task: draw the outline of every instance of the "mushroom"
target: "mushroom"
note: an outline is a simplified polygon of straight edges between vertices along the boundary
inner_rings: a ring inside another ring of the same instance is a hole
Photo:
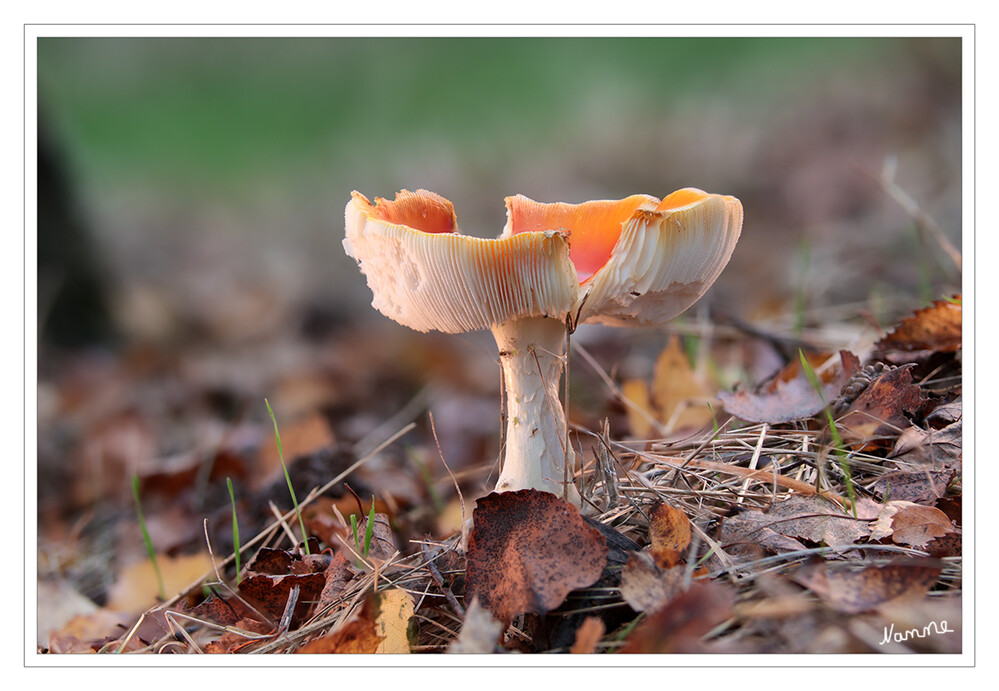
[[[520,195],[506,198],[508,222],[499,238],[485,239],[460,234],[451,202],[426,190],[398,192],[393,202],[377,197],[374,204],[357,191],[345,208],[345,252],[357,261],[374,296],[372,306],[386,316],[417,331],[456,333],[490,328],[497,343],[505,388],[506,428],[502,468],[495,490],[504,491],[532,488],[559,494],[578,504],[580,497],[572,481],[575,455],[566,436],[565,419],[558,392],[566,354],[567,332],[583,321],[618,326],[659,324],[679,315],[705,293],[728,262],[742,229],[742,204],[735,198],[685,187],[660,200],[647,194],[578,204],[536,202]]]

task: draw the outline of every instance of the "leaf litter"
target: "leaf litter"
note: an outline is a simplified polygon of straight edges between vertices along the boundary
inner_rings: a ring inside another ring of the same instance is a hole
[[[365,457],[338,441],[345,430],[309,411],[286,431],[289,471],[299,493],[310,543],[305,551],[283,477],[276,477],[268,435],[241,433],[208,452],[144,473],[143,492],[153,518],[180,504],[193,511],[196,486],[203,493],[234,475],[241,534],[252,536],[240,574],[234,570],[232,537],[220,529],[232,520],[227,494],[206,523],[207,546],[230,556],[206,564],[201,577],[187,573],[188,587],[173,584],[167,602],[146,602],[137,622],[110,603],[87,614],[93,627],[79,620],[53,628],[42,646],[50,651],[254,653],[473,653],[874,652],[878,642],[842,634],[838,624],[879,632],[889,611],[929,612],[961,597],[961,386],[935,387],[920,371],[933,355],[903,345],[918,342],[902,328],[866,357],[912,352],[917,362],[867,361],[846,350],[813,352],[808,360],[821,375],[821,394],[812,389],[795,359],[760,388],[719,395],[730,417],[681,418],[667,400],[708,400],[719,393],[710,386],[670,393],[654,379],[691,366],[675,338],[664,347],[645,393],[651,433],[671,426],[684,433],[643,442],[617,441],[604,424],[587,451],[588,430],[577,429],[583,457],[602,458],[602,473],[587,465],[580,479],[587,510],[582,513],[556,496],[532,490],[482,496],[463,478],[489,469],[460,469],[463,479],[444,474],[432,481],[412,470],[393,436],[377,452],[378,473],[365,471]],[[450,534],[440,534],[443,512],[465,503],[471,518],[466,545],[457,520]],[[125,416],[127,435],[104,437],[125,448],[127,439],[149,446],[133,416]],[[949,340],[922,335],[919,344],[942,342],[948,368],[960,364]],[[177,533],[171,550],[180,553],[206,544]],[[823,413],[830,405],[845,446],[838,447]],[[907,649],[955,650],[952,637],[934,647],[931,641]],[[617,421],[635,433],[640,420],[632,414]],[[386,473],[406,475],[406,482],[387,481]],[[410,454],[409,460],[426,464],[427,454]],[[468,494],[460,503],[455,485]],[[847,492],[847,472],[856,493]]]

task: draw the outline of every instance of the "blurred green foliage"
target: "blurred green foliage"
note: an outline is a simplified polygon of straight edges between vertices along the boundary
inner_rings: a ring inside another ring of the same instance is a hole
[[[686,98],[726,98],[736,104],[780,99],[791,89],[807,85],[824,65],[858,65],[898,53],[903,39],[637,38],[216,38],[45,38],[38,41],[39,94],[43,109],[66,134],[77,161],[90,175],[215,185],[238,184],[242,179],[323,157],[334,159],[348,151],[384,155],[422,139],[490,149],[534,146],[563,132],[566,124],[587,112],[609,119],[633,109],[669,110]]]

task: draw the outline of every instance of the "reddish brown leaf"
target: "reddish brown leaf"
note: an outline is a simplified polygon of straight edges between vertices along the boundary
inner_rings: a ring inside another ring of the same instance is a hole
[[[336,553],[332,557],[324,574],[325,583],[319,597],[318,609],[323,609],[333,604],[339,599],[345,588],[347,583],[352,579],[354,574],[349,565],[346,558],[340,553]]]
[[[693,653],[706,652],[709,648],[700,640],[703,636],[730,617],[735,601],[735,593],[728,587],[713,583],[695,583],[687,591],[650,616],[633,631],[621,653]]]
[[[357,617],[349,621],[331,634],[312,640],[296,652],[306,654],[374,654],[385,638],[378,635],[376,623],[379,615],[379,596],[371,592]]]
[[[662,501],[652,509],[649,525],[649,535],[651,550],[658,556],[661,563],[667,565],[673,565],[677,563],[689,545],[691,537],[690,521],[684,512]]]
[[[960,556],[962,552],[962,534],[959,532],[952,532],[940,537],[936,538],[930,541],[923,549],[932,557],[939,558],[953,556]]]
[[[879,350],[886,351],[891,350],[914,351],[919,350],[952,351],[962,348],[962,307],[960,303],[961,294],[954,297],[958,304],[943,300],[936,301],[931,305],[918,311],[898,324],[892,332],[880,340],[876,345]]]
[[[939,563],[932,559],[900,561],[882,566],[870,566],[856,571],[848,567],[830,568],[823,559],[809,563],[794,574],[794,580],[815,593],[832,608],[843,613],[854,614],[883,606],[922,598],[936,582],[941,569]]]
[[[876,435],[889,435],[894,437],[898,430],[907,428],[910,424],[904,413],[911,413],[919,407],[922,401],[920,388],[912,383],[910,368],[906,366],[889,369],[873,380],[839,419],[838,424],[847,441],[854,443],[866,442]]]
[[[857,356],[847,351],[840,351],[840,363],[838,367],[824,369],[813,364],[821,379],[823,394],[819,396],[797,360],[792,361],[759,393],[755,394],[742,390],[731,393],[721,392],[719,396],[726,410],[733,415],[749,422],[783,423],[811,417],[820,412],[826,404],[837,397],[845,382],[861,368]]]
[[[258,609],[276,619],[280,618],[288,605],[290,595],[293,588],[298,585],[299,591],[293,621],[299,620],[319,597],[326,583],[323,572],[297,575],[283,575],[249,574],[240,583],[238,588],[241,595],[255,605]]]
[[[272,631],[273,627],[252,618],[246,618],[238,621],[231,625],[233,630],[227,631],[219,638],[206,644],[203,648],[205,652],[211,654],[228,654],[236,652],[241,648],[253,643],[258,639],[251,636],[242,635],[235,630],[242,631],[251,634],[266,634]]]
[[[470,536],[467,557],[466,597],[477,596],[483,606],[508,625],[514,616],[523,612],[545,613],[559,606],[571,590],[590,586],[601,576],[607,559],[606,541],[600,532],[585,523],[575,507],[555,495],[535,490],[522,490],[514,492],[494,493],[478,500],[473,516],[474,528]]]

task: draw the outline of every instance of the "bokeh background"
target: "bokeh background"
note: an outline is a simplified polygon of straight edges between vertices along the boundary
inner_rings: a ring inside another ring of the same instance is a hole
[[[343,211],[351,191],[390,198],[399,189],[429,188],[453,201],[464,233],[495,237],[505,224],[504,196],[520,193],[541,201],[579,201],[644,193],[661,196],[686,185],[740,197],[745,207],[745,228],[731,263],[705,298],[673,327],[623,332],[596,326],[579,333],[611,375],[646,376],[671,331],[693,323],[745,324],[782,337],[815,337],[832,347],[849,345],[859,332],[960,288],[960,273],[881,181],[886,174],[961,249],[961,44],[958,38],[273,38],[45,38],[38,40],[39,148],[39,518],[45,557],[39,570],[72,571],[89,599],[106,599],[125,545],[142,546],[135,534],[129,477],[144,477],[153,541],[166,550],[203,541],[199,516],[228,505],[223,478],[231,475],[245,492],[260,491],[276,470],[264,397],[274,403],[289,457],[325,446],[362,453],[411,420],[420,423],[401,452],[368,465],[356,483],[402,504],[449,488],[426,420],[432,410],[442,451],[454,469],[485,467],[497,456],[499,375],[489,334],[452,337],[414,333],[374,313],[363,277],[342,249]],[[613,402],[593,373],[578,365],[573,374],[575,421],[597,428]],[[748,350],[720,379],[720,385],[753,384],[782,363]],[[307,489],[332,475],[320,462],[313,478],[303,462],[293,474]],[[487,488],[488,468],[472,479]],[[100,562],[80,557],[112,553]]]

